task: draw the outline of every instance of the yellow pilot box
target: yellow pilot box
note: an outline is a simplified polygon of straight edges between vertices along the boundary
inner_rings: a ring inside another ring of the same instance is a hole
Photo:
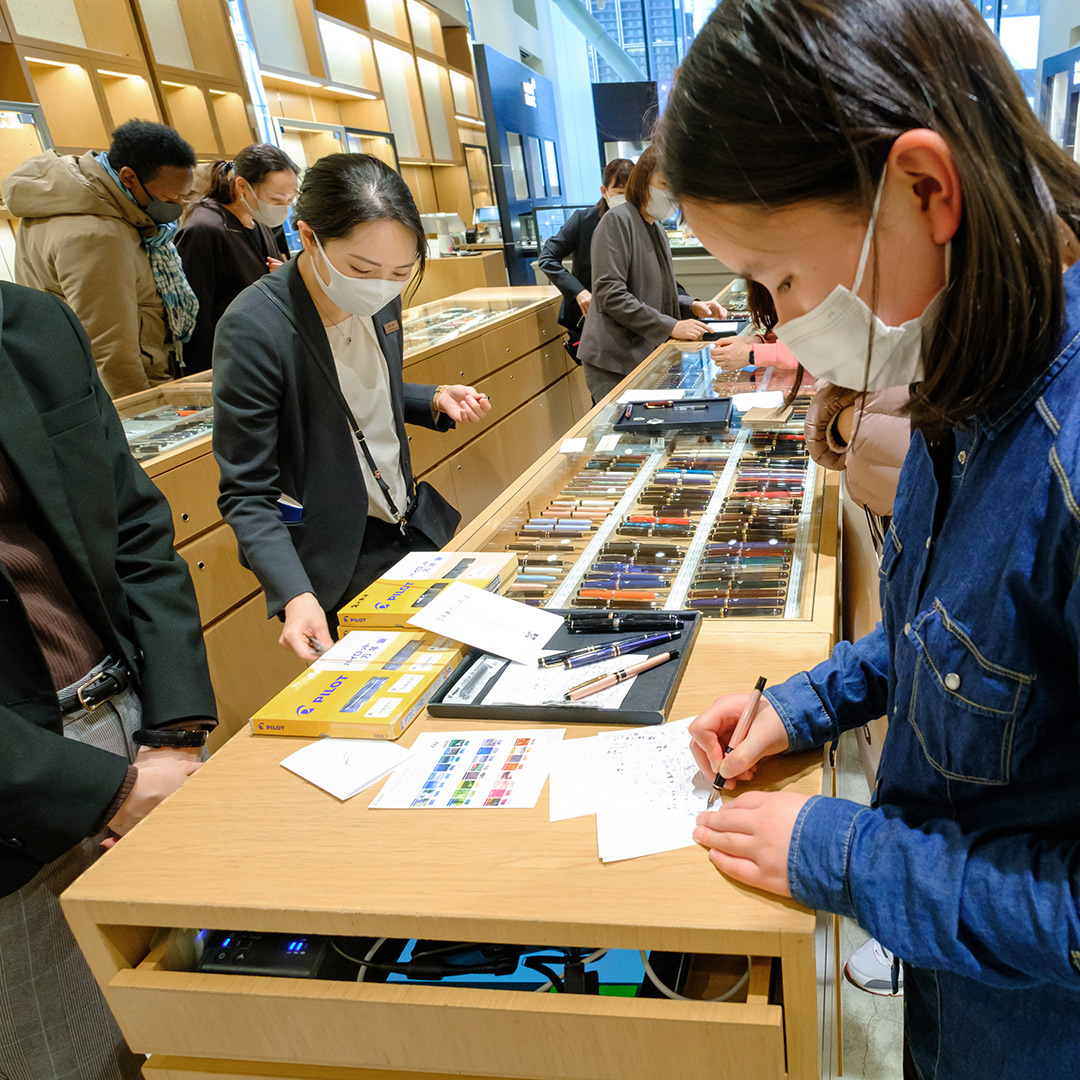
[[[391,740],[399,738],[438,689],[461,663],[467,646],[423,631],[387,631],[349,632],[323,656],[257,712],[250,720],[254,734],[316,737],[321,736]]]
[[[341,630],[407,627],[409,619],[454,581],[461,581],[492,592],[505,593],[514,581],[517,573],[517,556],[506,552],[422,552],[409,554],[362,592],[343,606],[338,613]]]

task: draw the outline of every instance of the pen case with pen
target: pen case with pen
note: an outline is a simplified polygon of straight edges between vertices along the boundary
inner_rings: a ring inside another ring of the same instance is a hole
[[[613,430],[620,433],[635,434],[668,434],[672,433],[701,434],[728,429],[732,416],[732,401],[729,397],[665,399],[662,390],[658,390],[656,400],[630,403],[624,407],[614,423]]]
[[[563,693],[569,683],[582,684],[605,670],[599,666],[581,666],[572,670],[536,668],[536,680],[542,685],[547,675],[553,688],[546,704],[501,701],[498,687],[511,662],[478,649],[470,649],[459,668],[431,698],[426,709],[431,717],[510,722],[536,722],[639,725],[663,724],[671,708],[703,619],[699,612],[685,610],[663,613],[678,618],[679,639],[618,658],[612,666],[625,669],[649,656],[676,649],[679,657],[637,675],[618,707],[600,707],[598,698],[566,702]],[[564,652],[641,637],[641,631],[635,628],[571,633],[565,621],[545,645],[545,651]],[[578,618],[591,614],[587,608],[553,609],[556,614]],[[611,615],[597,610],[596,616]]]

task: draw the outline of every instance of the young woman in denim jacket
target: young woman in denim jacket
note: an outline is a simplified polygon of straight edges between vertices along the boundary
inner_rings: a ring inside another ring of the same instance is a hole
[[[747,792],[700,818],[693,834],[720,871],[750,885],[854,918],[905,962],[905,1075],[926,1080],[1080,1076],[1080,278],[1080,267],[1059,269],[1080,228],[1080,169],[1041,129],[1004,54],[969,0],[724,0],[687,54],[663,119],[664,171],[696,235],[723,262],[767,287],[777,304],[777,335],[816,378],[871,389],[910,382],[912,437],[881,562],[883,624],[860,642],[839,644],[829,660],[769,690],[746,740],[725,757],[723,748],[747,696],[723,695],[691,725],[695,755],[702,769],[738,779],[762,756],[821,745],[887,711],[890,725],[871,806],[789,792]]]

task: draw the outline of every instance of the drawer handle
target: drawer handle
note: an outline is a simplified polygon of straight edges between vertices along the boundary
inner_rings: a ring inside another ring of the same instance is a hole
[[[464,378],[465,374],[463,370],[461,371],[459,371],[459,377]]]
[[[180,517],[182,521],[187,522],[189,519],[189,515],[186,513],[182,513],[181,512]]]
[[[196,563],[197,569],[201,570],[205,569],[205,564],[203,561],[199,561]]]

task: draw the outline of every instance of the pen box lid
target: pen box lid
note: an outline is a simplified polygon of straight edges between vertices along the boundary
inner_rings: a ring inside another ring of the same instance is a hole
[[[671,400],[668,405],[663,390],[657,390],[656,402],[666,402],[658,408],[654,402],[633,402],[624,406],[613,426],[616,432],[647,435],[676,433],[705,434],[712,431],[725,430],[730,426],[732,415],[732,402],[730,397],[697,398],[683,398]]]
[[[488,720],[499,722],[535,722],[640,725],[660,724],[665,721],[685,672],[702,620],[701,612],[681,610],[661,613],[677,616],[681,624],[681,636],[669,645],[680,653],[677,659],[644,672],[636,677],[621,705],[614,709],[603,709],[589,704],[588,697],[579,701],[545,705],[483,704],[509,662],[478,649],[470,649],[460,667],[429,701],[427,711],[431,717]],[[549,650],[566,651],[591,645],[624,641],[647,632],[635,629],[616,632],[569,633],[564,622],[544,646]],[[625,655],[627,667],[664,646]],[[596,613],[584,608],[549,609],[562,616]],[[470,700],[463,703],[455,689],[459,685],[468,689]],[[591,677],[589,665],[578,669],[582,683]],[[476,686],[468,687],[471,679]]]

